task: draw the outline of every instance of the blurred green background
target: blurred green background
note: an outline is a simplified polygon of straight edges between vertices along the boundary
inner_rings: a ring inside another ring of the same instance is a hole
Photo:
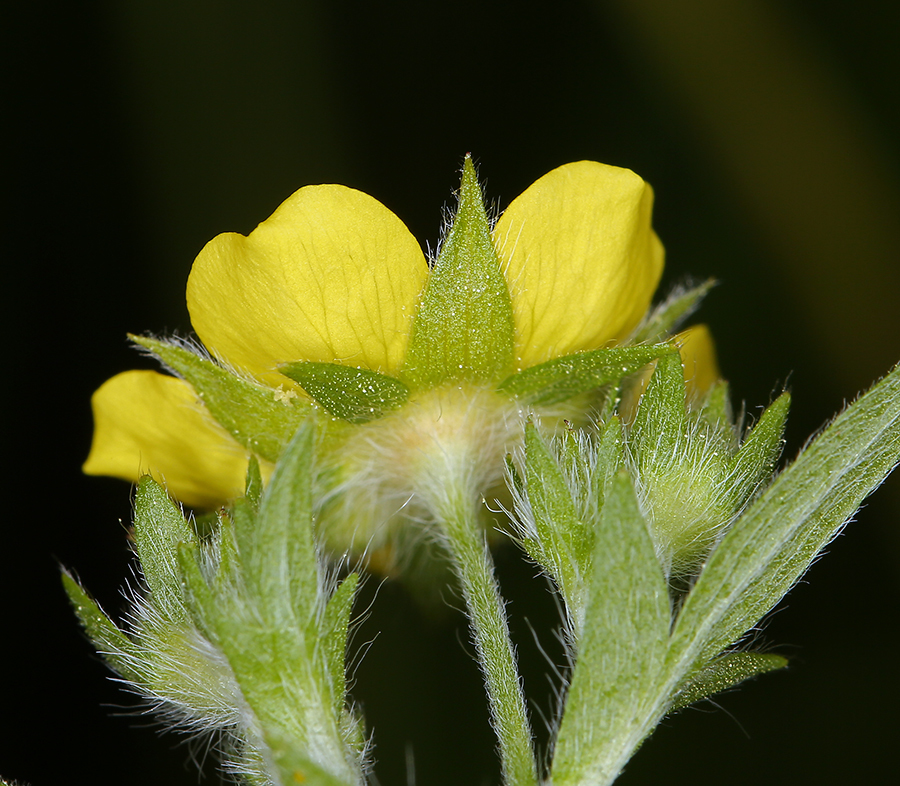
[[[72,567],[110,611],[122,608],[118,589],[130,568],[124,527],[131,513],[127,484],[80,475],[92,432],[88,396],[117,371],[147,364],[125,345],[125,331],[190,331],[183,293],[192,259],[204,243],[222,230],[248,232],[294,190],[308,183],[341,182],[371,193],[397,213],[423,243],[435,244],[464,153],[473,152],[490,198],[503,207],[542,173],[583,157],[633,168],[657,190],[655,223],[669,254],[662,292],[687,277],[720,279],[700,314],[717,336],[722,370],[752,414],[787,384],[795,394],[787,455],[858,391],[900,360],[900,166],[899,5],[875,0],[732,0],[432,3],[262,0],[111,0],[20,4],[8,10],[5,127],[16,135],[5,151],[5,351],[13,356],[5,379],[6,509],[0,551],[4,617],[0,679],[0,774],[36,784],[196,784],[191,757],[204,758],[210,746],[159,731],[114,684],[79,632],[59,585],[58,563]],[[763,628],[758,640],[791,658],[791,668],[668,720],[638,754],[619,781],[624,784],[880,783],[895,768],[900,550],[900,478],[892,478]],[[498,782],[480,684],[461,619],[425,620],[400,587],[371,580],[363,603],[377,595],[354,642],[368,651],[357,670],[354,693],[374,727],[376,774],[383,784],[489,784]],[[558,662],[559,649],[545,629],[556,613],[548,592],[510,550],[497,555],[539,729],[554,688],[540,650]]]

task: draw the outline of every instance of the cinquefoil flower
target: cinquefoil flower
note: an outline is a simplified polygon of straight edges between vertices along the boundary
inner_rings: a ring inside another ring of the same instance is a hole
[[[195,261],[187,285],[187,301],[193,327],[213,361],[188,354],[183,346],[138,338],[180,376],[133,370],[112,378],[94,394],[95,435],[85,472],[133,480],[148,472],[164,482],[172,496],[189,505],[208,509],[241,495],[249,457],[274,462],[289,430],[318,410],[321,436],[318,454],[323,487],[318,518],[328,540],[339,549],[379,547],[404,536],[403,523],[428,521],[450,495],[466,494],[477,506],[503,478],[505,457],[521,440],[527,418],[579,418],[592,404],[588,393],[645,365],[661,351],[647,344],[604,353],[629,337],[645,315],[663,268],[663,249],[651,226],[652,189],[631,171],[586,161],[565,165],[545,175],[514,200],[491,228],[471,161],[467,157],[457,211],[431,268],[415,238],[397,217],[372,197],[340,185],[302,187],[249,235],[223,234],[210,241]]]

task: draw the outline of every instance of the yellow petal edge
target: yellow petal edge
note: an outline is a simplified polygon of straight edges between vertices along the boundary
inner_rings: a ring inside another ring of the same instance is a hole
[[[517,365],[523,368],[578,351],[596,349],[627,336],[644,315],[661,276],[664,254],[662,245],[651,226],[653,192],[649,185],[629,170],[586,160],[562,166],[542,177],[511,203],[495,225],[494,240],[511,292],[515,320]]]
[[[711,333],[705,323],[688,328],[675,336],[673,340],[679,349],[684,367],[684,375],[690,394],[694,397],[703,397],[721,377],[718,365],[714,343]]]
[[[287,380],[275,371],[279,364],[300,360],[341,363],[393,374],[400,368],[406,351],[411,323],[429,269],[419,244],[399,218],[370,195],[339,185],[302,187],[247,237],[232,233],[220,235],[206,245],[194,263],[187,286],[187,301],[193,327],[205,345],[220,359],[275,386]]]
[[[118,374],[102,385],[92,396],[95,429],[91,450],[83,469],[86,474],[112,476],[135,482],[148,473],[165,485],[171,495],[189,506],[210,509],[243,494],[248,460],[245,450],[206,414],[191,387],[182,380],[150,371],[135,370]]]

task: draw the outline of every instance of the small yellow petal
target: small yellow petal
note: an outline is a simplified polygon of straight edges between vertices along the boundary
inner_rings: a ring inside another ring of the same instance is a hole
[[[248,459],[245,451],[205,412],[191,387],[182,380],[150,371],[128,371],[111,378],[94,393],[92,400],[95,428],[91,451],[82,469],[88,474],[113,476],[133,481],[148,473],[164,484],[172,496],[189,506],[210,509],[243,494]]]
[[[688,328],[674,337],[673,341],[679,348],[684,368],[684,373],[689,395],[695,398],[703,397],[721,377],[717,362],[715,347],[710,331],[706,325],[701,324]]]
[[[296,192],[247,237],[232,233],[218,236],[205,246],[195,262],[188,281],[187,300],[193,326],[203,343],[219,358],[276,386],[286,380],[274,371],[279,364],[301,360],[325,362],[338,361],[386,373],[396,373],[404,359],[412,318],[429,269],[420,247],[401,220],[372,197],[341,185],[308,186]]]
[[[652,188],[631,171],[588,161],[560,166],[535,182],[508,207],[495,226],[494,239],[510,287],[515,319],[517,364],[523,368],[578,351],[595,349],[626,336],[644,316],[662,272],[664,251],[651,225]]]

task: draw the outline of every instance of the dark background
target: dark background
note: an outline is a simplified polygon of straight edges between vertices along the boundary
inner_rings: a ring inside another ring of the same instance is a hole
[[[900,210],[899,4],[862,0],[852,5],[832,0],[733,0],[434,3],[260,0],[110,0],[103,2],[17,3],[7,26],[4,127],[14,133],[3,154],[8,226],[4,234],[5,512],[0,529],[3,618],[0,681],[0,774],[35,784],[190,784],[198,781],[189,759],[205,750],[155,728],[113,684],[83,638],[59,586],[58,565],[71,566],[110,611],[122,608],[117,590],[130,569],[124,530],[131,507],[128,485],[79,474],[92,435],[88,396],[111,374],[146,363],[126,347],[125,332],[190,330],[183,294],[192,259],[204,243],[222,230],[248,232],[294,190],[307,183],[339,182],[368,191],[395,211],[422,242],[435,243],[464,152],[473,152],[490,197],[503,205],[552,167],[584,157],[631,167],[657,190],[655,222],[669,254],[662,293],[675,282],[714,275],[722,282],[701,311],[717,337],[722,371],[752,413],[788,383],[795,396],[787,453],[900,357],[898,218]],[[621,784],[877,783],[895,769],[900,548],[900,485],[895,477],[875,496],[765,627],[761,638],[792,659],[790,668],[665,722],[629,765]],[[357,672],[355,693],[375,728],[377,773],[383,786],[406,783],[409,760],[419,785],[497,782],[481,689],[460,619],[424,620],[398,586],[384,585],[356,642],[363,645],[381,630]],[[498,555],[530,695],[544,707],[551,688],[525,618],[539,629],[554,612],[544,588],[507,552]]]

